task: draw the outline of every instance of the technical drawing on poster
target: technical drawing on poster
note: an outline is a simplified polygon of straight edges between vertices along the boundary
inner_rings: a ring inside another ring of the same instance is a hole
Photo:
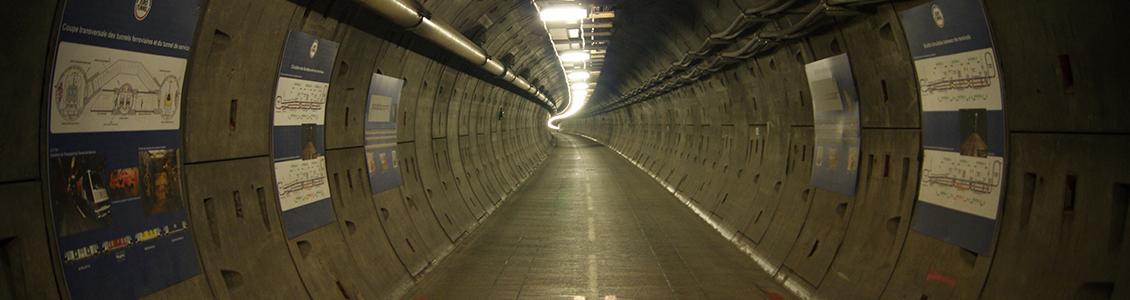
[[[282,211],[286,211],[322,200],[330,198],[330,193],[324,159],[324,155],[311,159],[300,159],[276,162],[275,167],[279,199]]]
[[[178,130],[180,119],[179,112],[186,63],[184,59],[66,42],[60,42],[51,88],[51,133],[106,132],[164,130]]]
[[[944,207],[972,214],[989,219],[996,219],[1002,181],[1004,160],[1000,157],[985,157],[967,156],[952,152],[931,150],[926,149],[922,167],[922,178],[919,198],[923,201]]]
[[[308,124],[324,125],[325,107],[329,84],[327,83],[292,78],[280,76],[277,87],[274,111],[274,126],[288,126]]]
[[[922,106],[922,111],[947,111],[970,108],[977,108],[993,110],[1001,110],[1001,88],[994,53],[991,48],[986,48],[950,55],[928,58],[915,61],[915,66],[921,88]]]

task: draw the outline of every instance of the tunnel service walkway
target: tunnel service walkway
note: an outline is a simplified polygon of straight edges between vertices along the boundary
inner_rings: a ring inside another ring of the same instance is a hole
[[[780,298],[785,292],[749,258],[649,176],[606,147],[581,137],[557,133],[557,145],[544,166],[527,181],[526,185],[431,271],[423,275],[417,286],[409,293],[410,299],[684,299],[761,299]]]

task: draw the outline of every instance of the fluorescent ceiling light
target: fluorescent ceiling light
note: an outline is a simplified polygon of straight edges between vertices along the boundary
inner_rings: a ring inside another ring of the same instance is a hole
[[[569,5],[550,7],[541,10],[540,13],[541,19],[546,22],[565,21],[575,21],[586,18],[588,16],[588,12],[586,9],[579,6]]]
[[[591,56],[587,51],[571,51],[560,54],[560,60],[564,62],[581,62],[588,61]]]
[[[568,79],[578,81],[583,81],[588,79],[591,75],[588,71],[584,70],[577,70],[579,71],[574,71],[568,74]]]
[[[572,90],[587,90],[589,86],[588,83],[584,82],[576,82],[578,83],[573,83],[571,87],[574,89]]]
[[[574,29],[576,28],[572,29],[568,29],[567,31],[567,34],[569,38],[579,38],[580,36],[580,29]]]

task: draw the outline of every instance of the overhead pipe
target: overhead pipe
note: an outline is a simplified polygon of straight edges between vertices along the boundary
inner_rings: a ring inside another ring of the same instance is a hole
[[[551,110],[556,106],[554,102],[549,100],[545,95],[525,79],[513,73],[504,65],[491,57],[483,50],[473,42],[445,23],[430,19],[422,10],[412,3],[407,3],[403,0],[358,0],[362,6],[391,22],[441,47],[467,62],[478,67],[485,72],[502,80],[527,93],[532,97],[540,101],[541,106]]]

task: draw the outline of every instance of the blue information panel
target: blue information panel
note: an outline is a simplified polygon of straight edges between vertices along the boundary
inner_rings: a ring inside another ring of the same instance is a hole
[[[49,87],[48,181],[50,208],[57,241],[57,252],[67,289],[72,298],[127,299],[141,297],[199,274],[197,254],[188,226],[182,190],[180,113],[186,69],[201,8],[199,0],[166,1],[134,0],[66,0]]]
[[[285,231],[288,238],[293,238],[322,226],[332,223],[336,219],[331,200],[325,161],[324,129],[325,109],[329,84],[338,48],[337,43],[300,32],[291,32],[288,36],[284,50],[274,99],[273,118],[273,148],[275,179]]]
[[[1005,171],[1005,132],[1003,114],[1003,92],[988,23],[980,0],[935,0],[900,13],[918,79],[922,111],[922,132],[923,158],[919,192],[911,227],[920,232],[979,253],[985,253],[991,249]]]
[[[397,114],[401,91],[404,83],[401,79],[373,73],[369,89],[366,115],[365,132],[366,139],[365,148],[371,192],[374,194],[397,187],[401,184],[401,177],[396,149],[397,143]]]
[[[815,144],[811,181],[814,186],[849,196],[855,195],[858,172],[860,145],[860,131],[858,95],[847,54],[842,54],[811,63],[806,65],[806,73],[813,101]]]

